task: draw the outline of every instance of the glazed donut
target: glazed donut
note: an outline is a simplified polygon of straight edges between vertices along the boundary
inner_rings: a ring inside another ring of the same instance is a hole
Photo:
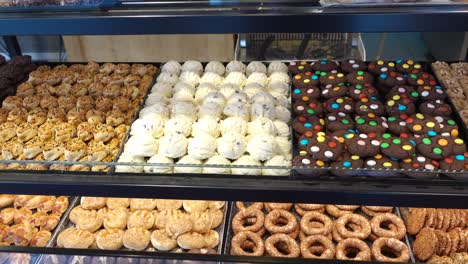
[[[265,250],[270,256],[277,257],[296,258],[300,256],[300,249],[296,241],[287,235],[283,234],[275,234],[265,239]],[[282,244],[281,247],[281,252],[277,247],[278,244]]]
[[[352,238],[365,239],[369,236],[371,232],[371,228],[369,223],[367,219],[363,216],[356,214],[345,214],[336,221],[336,228],[341,237],[348,238]],[[348,225],[352,223],[359,226],[359,230],[351,230],[351,231],[347,229]]]
[[[241,256],[263,256],[265,250],[264,243],[261,237],[254,233],[249,231],[241,231],[234,236],[231,241],[231,254]],[[244,243],[247,242],[249,243]]]
[[[296,230],[298,224],[295,216],[291,213],[285,210],[278,209],[274,209],[265,217],[265,221],[264,225],[267,230],[272,234],[281,233],[285,234],[286,233],[291,233]],[[279,219],[283,219],[287,221],[286,222],[285,225],[280,225]]]
[[[371,261],[371,251],[367,244],[361,240],[354,238],[348,238],[339,242],[336,248],[336,259],[343,260],[366,261]],[[350,257],[350,255],[354,255],[354,257]]]
[[[393,209],[393,207],[381,206],[362,206],[365,208],[372,211],[379,212],[391,212]]]
[[[257,232],[263,227],[265,219],[263,212],[258,209],[254,208],[248,208],[237,213],[234,217],[232,221],[232,226],[234,233],[237,233],[241,231],[248,231]],[[248,222],[245,220],[249,218],[254,218],[256,219],[255,223]]]
[[[264,205],[264,203],[260,202],[255,202],[250,205],[251,206],[247,206],[243,203],[245,202],[237,202],[235,203],[236,207],[239,211],[242,210],[253,207],[254,208],[261,210],[263,209]]]
[[[335,255],[335,248],[333,243],[330,239],[325,236],[321,235],[313,235],[307,237],[300,242],[300,249],[302,257],[310,259],[333,259]]]
[[[361,206],[355,205],[335,205],[338,209],[343,210],[349,211],[353,211],[359,208]]]
[[[409,260],[409,251],[408,247],[404,243],[397,239],[391,238],[382,237],[374,241],[372,245],[372,254],[375,260],[379,261],[388,262],[396,262],[407,263]],[[386,252],[391,253],[390,256],[384,255]],[[394,255],[396,257],[390,257]]]
[[[302,218],[300,222],[300,226],[302,231],[307,235],[322,235],[326,236],[332,232],[333,224],[332,220],[327,216],[323,214],[316,212],[307,212]]]
[[[264,203],[265,209],[269,212],[275,209],[281,209],[289,211],[292,208],[293,204],[291,203]]]
[[[328,214],[329,214],[334,217],[338,218],[346,214],[348,214],[352,213],[352,211],[344,210],[339,209],[339,208],[334,205],[326,205],[325,207]]]
[[[401,218],[393,214],[389,213],[383,213],[385,214],[380,214],[371,219],[370,224],[372,233],[379,237],[395,238],[399,240],[403,239],[406,233],[406,228],[404,223]],[[393,225],[396,226],[396,230],[391,230],[382,228],[382,223],[387,223],[387,226]]]

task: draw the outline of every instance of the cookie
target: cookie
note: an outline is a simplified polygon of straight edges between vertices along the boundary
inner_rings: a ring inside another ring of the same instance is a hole
[[[393,71],[392,72],[379,74],[377,78],[377,83],[380,85],[387,87],[391,87],[398,86],[406,84],[406,80],[405,76],[401,73]]]
[[[445,137],[448,139],[453,142],[453,153],[454,155],[459,154],[463,154],[467,149],[465,142],[460,138],[452,138],[454,137],[449,138]]]
[[[372,98],[363,98],[360,100],[356,101],[355,106],[355,113],[359,115],[366,115],[369,113],[373,113],[378,116],[386,115],[385,114],[385,108],[382,102],[374,97],[370,97]]]
[[[310,144],[307,150],[310,156],[314,159],[325,161],[331,161],[335,160],[342,154],[343,150],[343,145],[340,141],[333,137],[327,135],[323,132],[318,132],[313,138],[312,136]]]
[[[379,74],[391,72],[395,70],[395,66],[396,66],[394,62],[387,62],[382,60],[378,60],[374,62],[370,62],[368,66],[368,71],[371,73],[375,75],[379,75]]]
[[[392,133],[396,135],[400,135],[402,133],[409,133],[410,131],[405,120],[398,117],[392,116],[391,116],[387,118],[388,130]]]
[[[294,102],[308,102],[312,100],[315,100],[320,98],[320,94],[321,92],[319,88],[314,86],[311,86],[307,88],[297,88],[293,89],[292,96],[294,100]]]
[[[401,73],[407,74],[412,72],[416,72],[414,71],[415,69],[417,73],[418,72],[422,70],[422,65],[412,60],[398,60],[396,61],[395,62],[396,66],[396,70]]]
[[[385,117],[379,117],[372,113],[368,113],[367,115],[357,116],[355,118],[356,125],[356,129],[362,133],[376,133],[381,134],[385,132],[387,130],[388,126],[387,122]]]
[[[313,100],[306,103],[307,102],[297,102],[293,104],[293,110],[296,115],[312,116],[315,115],[320,116],[323,112],[323,108],[322,103],[319,102],[315,100]]]
[[[374,156],[366,159],[365,159],[364,163],[364,167],[366,168],[377,169],[399,169],[399,165],[398,161],[393,160],[381,154],[378,154]]]
[[[375,156],[380,152],[380,148],[381,140],[378,139],[375,133],[364,134],[346,133],[344,136],[345,141],[345,145],[347,149],[350,154],[359,156],[364,158],[369,157]]]
[[[450,117],[434,116],[434,118],[437,122],[439,124],[440,130],[441,135],[444,136],[458,137],[459,135],[459,129],[458,125],[455,120],[451,119]]]
[[[359,100],[363,98],[377,97],[379,94],[378,90],[374,87],[372,86],[373,85],[368,83],[363,85],[359,84],[349,87],[349,96],[355,100]]]
[[[410,158],[404,159],[400,162],[400,166],[402,169],[413,170],[424,170],[433,171],[438,169],[439,167],[439,162],[430,159],[422,155],[418,154]]]
[[[416,107],[412,100],[409,100],[411,99],[404,97],[399,96],[401,95],[395,95],[389,99],[385,102],[385,109],[388,115],[391,116],[403,117],[411,115],[415,113],[416,109]]]
[[[353,129],[355,126],[354,120],[348,115],[345,113],[341,112],[338,112],[334,113],[326,114],[325,119],[326,128],[327,132],[332,132],[342,130],[346,130]]]
[[[317,132],[322,131],[325,124],[324,120],[315,116],[309,116],[307,117],[303,116],[299,116],[294,119],[292,125],[295,132],[300,135],[304,134],[307,132]]]
[[[445,137],[440,136],[428,137],[427,136],[422,138],[420,143],[417,144],[417,148],[418,152],[427,157],[431,159],[439,161],[453,154],[453,142]]]
[[[417,74],[416,73],[412,73],[408,74],[407,78],[407,82],[411,85],[416,86],[424,86],[426,85],[433,86],[437,85],[437,81],[435,80],[434,76],[428,73],[424,72]]]
[[[316,75],[309,71],[306,71],[308,72],[296,74],[292,79],[292,83],[294,88],[306,89],[307,88],[317,86],[319,83],[319,76]]]
[[[342,97],[346,95],[347,95],[349,88],[345,85],[343,83],[335,85],[331,84],[326,85],[321,88],[321,96],[325,99],[335,98],[338,97]]]
[[[310,64],[312,69],[315,71],[325,72],[329,72],[333,70],[337,70],[339,65],[338,66],[338,62],[324,58],[317,61],[315,61]]]
[[[429,259],[435,254],[438,244],[437,236],[435,234],[433,229],[432,228],[428,228],[426,227],[421,229],[416,238],[413,245],[413,250],[416,257],[420,260],[425,261]]]
[[[300,61],[298,62],[292,61],[294,62],[290,62],[290,63],[288,66],[289,71],[294,74],[298,74],[303,73],[309,71],[311,71],[311,68],[308,62],[304,61]]]
[[[423,227],[425,223],[426,219],[427,212],[426,208],[412,208],[412,209],[408,218],[406,222],[406,226],[408,234],[413,235],[415,235],[419,233],[419,232]]]
[[[319,80],[321,85],[324,86],[329,85],[327,84],[336,85],[344,85],[345,81],[346,83],[346,78],[344,74],[335,70],[333,70],[329,72],[322,71],[320,74]]]
[[[311,138],[313,137],[314,133],[310,131],[300,136],[298,140],[298,144],[297,146],[299,155],[307,155],[307,148],[311,142]]]
[[[357,155],[352,155],[348,153],[343,153],[337,160],[330,163],[330,167],[333,168],[355,169],[360,169],[363,167],[363,163],[364,163],[363,159]],[[359,171],[334,170],[331,170],[332,174],[336,176],[342,177],[347,176],[351,176],[360,175]]]
[[[349,114],[353,113],[354,111],[354,101],[352,98],[348,97],[338,97],[340,98],[336,98],[328,99],[324,105],[324,106],[326,110],[327,111],[331,113],[338,112],[343,112]]]
[[[355,72],[349,73],[346,75],[346,81],[352,85],[363,84],[369,83],[373,83],[374,79],[374,78],[371,74],[364,71],[359,71]]]
[[[431,101],[422,103],[419,107],[421,113],[429,115],[436,116],[448,117],[452,115],[452,109],[450,105],[441,100],[437,100],[435,101]]]
[[[341,68],[343,72],[348,73],[359,71],[364,71],[367,69],[367,65],[364,61],[357,59],[349,59],[341,62]]]
[[[382,141],[380,145],[380,149],[383,154],[391,158],[398,159],[404,159],[412,157],[416,151],[416,142],[413,140],[393,136],[389,133],[383,133],[382,136]]]
[[[421,101],[426,101],[445,100],[446,96],[446,94],[442,87],[439,85],[432,86],[428,85],[423,85],[425,86],[418,86],[417,91],[419,94]]]
[[[436,135],[441,132],[441,128],[439,124],[434,117],[429,116],[421,113],[417,113],[412,115],[405,120],[408,125],[409,130],[414,133],[417,134],[423,134]]]
[[[332,132],[327,132],[327,134],[332,136],[334,137],[342,143],[345,143],[345,135],[349,133],[356,134],[360,133],[355,129],[351,129],[349,130],[340,130]]]
[[[395,86],[391,88],[391,90],[387,93],[386,98],[388,100],[392,98],[393,96],[397,95],[401,97],[402,98],[407,98],[415,102],[418,100],[420,95],[419,94],[412,86],[404,86],[398,85],[400,86]]]
[[[312,168],[326,168],[329,166],[326,162],[319,160],[314,159],[308,155],[301,156],[297,155],[299,156],[294,157],[292,161],[293,166],[297,167]],[[324,169],[319,169],[315,170],[307,169],[301,169],[299,168],[295,170],[300,174],[304,176],[311,177],[318,177],[326,174],[328,170]]]

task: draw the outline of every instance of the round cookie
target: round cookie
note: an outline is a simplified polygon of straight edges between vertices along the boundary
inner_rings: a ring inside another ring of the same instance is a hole
[[[340,97],[336,98],[328,99],[324,105],[324,106],[326,110],[327,111],[331,113],[338,112],[343,112],[349,114],[353,113],[354,111],[354,101],[352,98],[348,97]]]
[[[319,87],[311,86],[307,88],[294,88],[292,94],[295,103],[300,101],[304,102],[308,102],[311,100],[315,100],[319,98],[320,98],[320,91]]]
[[[365,159],[364,163],[364,167],[366,168],[377,169],[400,169],[399,162],[391,159],[381,154],[378,154],[374,156],[366,159]]]
[[[348,153],[343,153],[337,160],[332,162],[330,165],[331,168],[357,169],[361,169],[363,166],[364,160],[360,157],[357,155],[352,155]],[[360,171],[355,171],[349,170],[351,171],[343,170],[337,170],[335,169],[330,172],[336,176],[342,177],[353,176],[358,176],[360,175]]]
[[[320,76],[319,80],[321,85],[324,86],[329,85],[327,84],[336,85],[344,85],[345,81],[346,83],[346,78],[344,74],[337,71],[337,70],[333,70],[329,72],[322,71],[320,74]]]
[[[382,102],[374,97],[369,99],[368,98],[364,98],[360,100],[355,103],[355,113],[359,115],[367,115],[368,113],[372,113],[378,116],[386,115],[385,114],[385,108]]]
[[[408,98],[399,96],[400,95],[394,95],[394,96],[388,99],[385,104],[385,109],[388,115],[391,116],[396,116],[400,117],[404,115],[408,116],[414,114],[416,110],[416,107],[412,100]]]
[[[396,66],[396,70],[402,73],[407,74],[412,72],[418,72],[422,70],[422,65],[412,60],[398,60],[396,61],[395,62]]]
[[[396,66],[394,62],[387,62],[382,60],[378,60],[374,62],[370,62],[368,66],[368,71],[373,74],[376,75],[382,74],[383,73],[387,73],[395,70],[395,66]]]
[[[342,84],[332,85],[334,84],[329,84],[324,86],[323,86],[321,90],[321,95],[324,99],[328,99],[332,98],[341,97],[345,96],[348,92],[348,88],[346,85]]]
[[[439,162],[430,159],[422,155],[418,154],[416,154],[416,155],[410,158],[404,159],[400,162],[400,166],[402,169],[413,170],[426,170],[433,171],[438,169],[439,167]]]
[[[320,116],[323,112],[323,108],[322,103],[319,102],[315,100],[313,100],[306,103],[306,102],[297,102],[293,104],[293,110],[295,114],[300,115],[310,116],[314,115],[318,115]]]
[[[437,135],[441,131],[441,127],[435,118],[431,116],[425,115],[421,113],[416,113],[405,119],[406,122],[410,131],[416,134],[433,134]]]
[[[297,148],[298,146],[298,151],[299,155],[307,155],[307,148],[309,145],[311,141],[311,139],[314,135],[314,133],[310,131],[307,132],[299,137],[298,141],[297,141],[298,143]]]
[[[348,73],[359,71],[364,71],[367,69],[367,65],[364,61],[357,59],[347,59],[349,60],[342,61],[341,64],[341,68],[343,72]]]
[[[329,166],[326,162],[319,160],[314,159],[308,155],[298,155],[293,158],[292,162],[293,166],[297,167],[314,168],[326,168]],[[315,170],[307,169],[296,169],[297,173],[304,176],[311,177],[318,177],[326,174],[328,170],[324,169],[319,169]]]
[[[464,170],[468,170],[468,152],[464,152],[466,153],[450,156],[445,158],[439,162],[439,166],[441,170],[447,170],[451,171],[453,170],[457,171]]]
[[[379,74],[377,79],[377,83],[386,87],[392,87],[396,86],[403,85],[406,83],[406,79],[404,75],[403,74],[398,72],[392,71],[393,72]]]
[[[343,150],[343,144],[337,139],[331,136],[326,135],[324,132],[319,132],[312,138],[307,150],[310,156],[314,159],[325,161],[331,161],[335,160],[342,154]]]
[[[289,71],[294,74],[305,73],[303,72],[311,71],[311,68],[308,62],[304,61],[298,61],[300,62],[293,61],[292,63],[291,61],[288,67]]]
[[[292,79],[292,83],[294,88],[306,89],[307,88],[317,86],[319,83],[319,76],[316,75],[309,71],[306,71],[308,72],[296,74]]]
[[[340,141],[341,143],[345,143],[345,135],[349,133],[355,134],[360,133],[355,129],[352,129],[348,130],[340,130],[329,133],[328,131],[327,135],[330,135],[334,137]]]
[[[409,133],[410,131],[405,120],[397,117],[391,116],[387,118],[388,130],[392,133],[396,135],[400,135],[402,133]]]
[[[436,136],[432,137],[426,136],[419,140],[421,141],[417,145],[417,149],[419,153],[431,159],[436,160],[441,160],[453,154],[453,141],[450,140],[441,136]]]
[[[446,94],[442,87],[439,85],[432,86],[428,85],[423,85],[425,86],[419,86],[417,89],[417,93],[418,91],[421,101],[426,101],[445,100],[446,96]]]
[[[448,117],[452,115],[452,109],[450,105],[441,100],[437,100],[435,101],[431,101],[422,103],[419,107],[421,113],[428,115],[437,116]]]
[[[395,96],[396,95],[400,96],[402,98],[407,98],[415,102],[419,99],[419,93],[411,86],[395,86],[387,93],[386,98],[388,100]]]
[[[463,139],[459,138],[450,138],[450,139],[453,143],[453,153],[454,155],[459,154],[461,154],[467,151],[467,148],[465,143]]]
[[[455,120],[454,120],[449,117],[435,116],[434,118],[437,122],[439,124],[440,130],[439,128],[441,136],[450,137],[458,137],[459,135],[459,128]]]
[[[378,96],[379,94],[378,90],[370,84],[368,83],[366,84],[358,84],[354,86],[349,87],[349,96],[355,100],[359,100],[363,98],[368,98]]]
[[[382,134],[382,142],[380,145],[380,149],[383,154],[391,158],[400,159],[404,159],[412,157],[416,151],[416,143],[414,140],[410,140],[405,138],[395,137],[388,133]]]
[[[344,135],[345,140],[345,144],[349,153],[355,155],[362,157],[371,157],[379,153],[380,149],[381,140],[378,139],[376,133],[372,133],[366,134],[361,133],[361,134],[348,133]]]
[[[332,132],[342,130],[346,130],[353,129],[355,126],[354,120],[348,115],[346,113],[340,112],[336,112],[338,113],[333,113],[327,114],[325,118],[326,128],[327,132]]]
[[[385,117],[379,117],[372,113],[368,113],[367,115],[357,116],[355,118],[356,125],[356,129],[362,133],[372,133],[374,132],[379,134],[383,133],[387,130],[388,126],[387,122]]]
[[[408,74],[407,78],[407,82],[411,85],[416,86],[423,86],[428,85],[433,86],[437,85],[437,81],[435,79],[431,74],[424,72],[418,74],[412,73]]]
[[[317,61],[315,61],[311,63],[311,67],[314,71],[327,72],[338,69],[338,64],[336,61],[325,59],[327,58],[324,58]]]
[[[324,120],[315,116],[309,116],[307,117],[301,116],[294,118],[292,125],[295,132],[300,135],[304,134],[307,132],[317,132],[322,131],[325,124]]]
[[[374,77],[370,74],[364,71],[356,71],[358,72],[353,72],[346,75],[346,81],[352,85],[363,84],[369,83],[373,83],[374,79]]]

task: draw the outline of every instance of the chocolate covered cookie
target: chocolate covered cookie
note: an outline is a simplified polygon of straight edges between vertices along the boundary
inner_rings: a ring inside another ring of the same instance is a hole
[[[391,116],[387,118],[388,130],[392,133],[396,135],[400,135],[402,133],[409,133],[410,131],[405,120],[398,117],[392,116]]]
[[[386,73],[394,71],[396,66],[394,62],[389,62],[381,60],[378,60],[374,62],[370,62],[368,66],[368,71],[373,74],[375,75],[379,75],[383,73]]]
[[[412,72],[416,72],[416,73],[422,70],[422,65],[412,60],[399,60],[395,61],[396,66],[396,70],[402,73],[407,74]]]
[[[315,132],[322,131],[325,124],[325,121],[321,118],[314,116],[309,116],[307,117],[303,116],[299,116],[294,119],[292,125],[295,132],[300,135],[304,134],[307,132]]]
[[[423,72],[419,74],[411,73],[407,76],[407,81],[410,85],[417,86],[424,86],[426,85],[433,86],[437,85],[437,81],[435,79],[431,74],[424,72]]]
[[[350,116],[345,113],[341,112],[337,112],[335,113],[331,113],[326,115],[325,119],[326,127],[327,132],[332,132],[342,130],[346,130],[353,129],[355,125],[353,120]]]
[[[288,67],[289,71],[294,74],[305,73],[303,72],[311,71],[311,68],[308,62],[304,61],[298,61],[300,62],[293,61],[292,63],[291,61]]]
[[[342,62],[341,63],[341,70],[342,68],[343,72],[348,73],[359,71],[365,71],[367,68],[367,64],[361,60],[357,59],[349,59]]]
[[[355,118],[356,125],[356,129],[362,133],[376,133],[380,134],[385,132],[387,130],[388,126],[387,121],[385,117],[379,117],[372,113],[368,113],[367,115],[357,116]]]
[[[293,104],[293,110],[295,114],[300,115],[307,116],[311,116],[315,115],[320,116],[323,112],[323,108],[322,104],[318,101],[314,100],[307,102],[297,102]]]
[[[419,153],[431,159],[439,161],[453,154],[453,141],[447,138],[440,136],[428,137],[430,136],[424,136],[417,145],[417,149]]]
[[[379,153],[380,149],[381,140],[378,139],[376,133],[371,133],[367,134],[361,133],[362,134],[349,133],[344,134],[345,141],[345,145],[349,153],[353,155],[357,155],[361,157],[371,157]]]
[[[398,72],[392,71],[393,72],[379,74],[377,78],[377,83],[380,85],[387,87],[392,87],[396,86],[403,85],[406,83],[406,79],[404,75],[403,74]]]
[[[330,84],[323,86],[321,90],[321,96],[325,99],[327,99],[339,97],[343,97],[347,95],[348,91],[348,87],[345,85],[341,83],[336,85]]]
[[[355,113],[359,115],[367,115],[368,113],[372,113],[378,116],[381,116],[385,114],[385,108],[382,102],[374,97],[369,98],[363,98],[360,100],[356,101],[355,106]]]
[[[355,72],[349,73],[346,75],[346,81],[352,85],[363,84],[369,83],[373,83],[374,79],[374,77],[370,74],[364,71],[359,71]]]
[[[331,161],[335,160],[342,154],[343,150],[343,145],[340,141],[333,137],[327,135],[323,132],[318,132],[315,136],[311,138],[311,141],[307,151],[308,151],[309,155],[314,159],[325,161]]]
[[[324,58],[323,59],[316,61],[315,61],[310,64],[313,70],[316,71],[325,72],[329,72],[333,70],[337,70],[339,65],[338,66],[338,62]]]
[[[448,117],[452,115],[452,109],[450,105],[441,100],[437,100],[435,101],[431,101],[422,103],[419,107],[421,113],[428,115],[437,116]]]
[[[380,145],[380,149],[383,154],[391,158],[400,159],[404,159],[412,157],[416,151],[416,143],[414,140],[410,140],[405,138],[395,137],[388,133],[382,134],[382,142]]]
[[[354,111],[354,101],[352,98],[348,97],[340,97],[336,98],[328,99],[324,105],[324,106],[326,110],[327,111],[331,113],[338,112],[343,112],[349,114],[353,113]]]
[[[318,99],[320,96],[320,91],[319,87],[311,86],[307,88],[297,88],[293,89],[292,95],[294,100],[294,102],[309,102],[309,101]]]
[[[292,79],[292,83],[294,87],[295,88],[306,89],[308,88],[317,86],[319,83],[319,76],[316,75],[309,71],[306,71],[308,72],[296,74]]]
[[[379,94],[378,90],[374,87],[373,88],[372,84],[366,83],[368,84],[358,84],[354,86],[349,87],[349,96],[355,100],[359,100],[363,98],[367,98],[374,97],[378,96]]]
[[[419,93],[411,86],[395,86],[391,88],[391,90],[387,93],[386,98],[388,100],[389,100],[396,95],[400,96],[402,98],[407,98],[415,102],[419,99]]]
[[[364,163],[364,167],[374,169],[400,169],[399,162],[395,160],[393,160],[381,154],[378,154],[374,156],[366,159],[365,159]]]
[[[426,101],[445,100],[446,96],[446,94],[442,87],[439,85],[432,86],[426,85],[422,86],[417,87],[417,93],[418,91],[421,101]]]
[[[336,85],[344,85],[345,81],[346,83],[346,78],[344,74],[335,70],[333,70],[329,72],[322,71],[320,74],[319,80],[321,85],[324,86],[329,85],[327,84]]]
[[[385,109],[388,115],[391,116],[395,116],[400,117],[412,115],[416,111],[416,107],[412,100],[406,97],[402,97],[399,95],[394,95],[394,96],[387,100],[385,104]]]

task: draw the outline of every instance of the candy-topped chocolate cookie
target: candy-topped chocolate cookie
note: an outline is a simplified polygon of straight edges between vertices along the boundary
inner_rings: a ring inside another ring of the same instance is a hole
[[[408,74],[407,79],[407,80],[410,85],[417,86],[421,86],[428,85],[433,86],[437,85],[437,81],[435,79],[431,74],[424,72],[423,72],[419,74],[412,73]]]
[[[372,113],[378,116],[381,116],[385,114],[385,108],[382,102],[374,97],[370,97],[372,98],[364,98],[355,102],[355,110],[356,114],[361,115],[367,115],[368,113]]]
[[[416,142],[411,139],[402,138],[393,136],[389,133],[383,133],[382,136],[382,141],[380,145],[380,149],[383,154],[391,158],[400,159],[404,159],[412,157],[416,151]]]
[[[433,171],[438,169],[439,167],[439,162],[436,161],[426,157],[419,154],[417,154],[410,158],[404,159],[400,162],[400,166],[402,169],[411,170],[422,170]]]
[[[379,94],[378,90],[370,84],[366,84],[358,84],[354,86],[350,86],[349,89],[349,96],[355,100],[359,100],[363,98],[368,98],[378,96]]]
[[[293,120],[292,125],[294,130],[297,134],[302,135],[306,133],[307,132],[315,132],[322,131],[325,124],[325,121],[321,118],[319,118],[315,116],[310,116],[306,117],[304,116],[300,116],[298,117],[297,117]]]
[[[330,167],[333,168],[357,169],[359,169],[363,167],[364,161],[360,156],[356,155],[352,155],[348,153],[344,153],[335,161],[331,162]],[[337,176],[347,176],[349,175],[347,171],[333,170],[332,173]],[[356,172],[352,175],[356,175],[357,173]]]
[[[459,128],[455,120],[454,120],[449,117],[435,116],[434,119],[436,120],[440,127],[440,133],[442,136],[449,137],[458,137],[459,135]]]
[[[298,155],[293,158],[292,162],[293,166],[297,167],[310,168],[326,168],[329,166],[326,162],[319,160],[314,159],[308,155]],[[311,177],[318,177],[323,175],[327,173],[327,169],[319,169],[315,170],[307,169],[296,169],[296,171],[300,174],[304,176]]]
[[[387,62],[382,60],[378,60],[374,62],[370,62],[368,66],[368,71],[371,73],[375,75],[379,75],[379,74],[391,72],[395,70],[395,66],[396,66],[394,62]]]
[[[341,112],[336,112],[338,113],[333,113],[327,114],[325,118],[326,128],[327,132],[332,132],[342,130],[346,130],[353,129],[355,125],[354,121],[350,116],[345,113]]]
[[[364,71],[355,71],[357,72],[352,72],[347,74],[346,77],[346,81],[352,85],[363,84],[369,83],[373,83],[374,79],[374,77],[370,74]]]
[[[417,71],[421,71],[422,69],[422,65],[412,60],[398,60],[396,61],[395,62],[397,71],[406,74]]]
[[[353,113],[354,111],[354,101],[352,98],[348,97],[337,97],[339,98],[334,98],[328,99],[324,105],[326,110],[327,111],[331,113],[338,112],[343,112],[349,114]]]
[[[385,132],[387,130],[388,126],[387,122],[385,117],[379,117],[372,113],[368,113],[367,115],[357,116],[355,118],[356,125],[356,129],[362,133],[371,133],[375,132],[380,134]]]
[[[400,135],[402,133],[409,133],[410,131],[405,120],[394,116],[391,116],[387,118],[388,128],[388,130],[392,133],[396,135]]]
[[[311,86],[307,88],[297,88],[293,89],[292,95],[294,100],[294,102],[309,102],[309,101],[318,99],[320,96],[320,91],[319,87]]]
[[[307,150],[310,156],[314,159],[325,161],[331,161],[335,160],[342,154],[343,150],[343,145],[340,141],[335,138],[331,136],[326,135],[325,132],[318,132],[315,136],[311,138],[311,142]]]
[[[431,101],[422,103],[419,107],[421,113],[434,116],[439,116],[448,117],[452,115],[452,109],[450,105],[441,100],[437,100],[435,101]]]
[[[300,115],[307,116],[311,116],[315,115],[320,116],[323,112],[323,108],[322,103],[321,103],[316,100],[311,100],[313,101],[305,102],[297,102],[293,104],[293,110],[295,114]]]
[[[412,100],[406,97],[402,97],[399,95],[394,95],[394,96],[387,100],[385,104],[385,108],[388,115],[390,116],[394,116],[401,117],[402,115],[406,115],[408,116],[416,112],[416,107]]]
[[[324,86],[329,85],[327,84],[336,85],[344,85],[345,81],[346,83],[346,78],[344,74],[335,70],[333,70],[329,72],[322,71],[320,74],[319,80],[321,85]]]
[[[324,86],[323,86],[321,90],[321,94],[323,98],[328,99],[332,98],[341,97],[345,96],[348,92],[348,88],[346,85],[342,84],[332,85],[333,84],[329,84]]]
[[[345,140],[345,144],[349,153],[363,157],[370,157],[375,155],[380,152],[380,148],[381,140],[377,138],[377,133],[370,133],[366,134],[362,133],[358,134],[352,133],[346,133],[344,136]]]
[[[460,154],[465,152],[466,150],[467,152],[467,147],[464,141],[460,138],[453,138],[453,137],[449,139],[453,142],[453,154]]]
[[[341,63],[341,68],[343,71],[343,72],[347,73],[359,71],[364,71],[367,69],[367,65],[364,61],[357,59],[349,59],[342,62]]]
[[[309,131],[299,137],[298,142],[298,146],[297,144],[299,155],[307,155],[307,149],[311,141],[310,139],[313,137],[314,133],[315,132]]]
[[[393,87],[399,85],[403,85],[406,83],[406,79],[404,75],[403,74],[398,72],[392,71],[393,72],[386,73],[382,73],[378,75],[377,79],[377,83],[386,87]]]
[[[416,134],[426,134],[430,133],[436,135],[441,132],[441,128],[439,124],[434,117],[422,114],[423,113],[416,113],[405,119],[406,122],[410,131]]]
[[[381,154],[376,154],[375,156],[368,158],[364,161],[364,167],[368,168],[377,169],[400,169],[399,162],[395,160],[393,160]]]
[[[305,73],[303,72],[311,71],[311,68],[308,62],[304,61],[298,61],[300,62],[293,61],[292,63],[291,61],[288,67],[289,71],[294,74]]]
[[[316,61],[312,62],[311,65],[311,66],[314,71],[327,72],[338,69],[338,62],[324,58],[323,59]]]
[[[393,96],[397,95],[401,97],[402,98],[407,98],[415,102],[419,99],[419,93],[411,86],[395,86],[387,93],[386,98],[388,100],[390,100]]]
[[[307,71],[307,72],[294,75],[292,79],[292,83],[295,88],[306,89],[308,88],[317,86],[319,83],[319,76],[316,75],[309,71]]]
[[[447,138],[440,136],[429,137],[427,136],[420,139],[420,143],[417,144],[417,149],[419,153],[431,159],[436,160],[441,160],[453,154],[453,141]]]
[[[426,101],[445,100],[446,96],[446,94],[442,87],[439,85],[432,86],[427,85],[423,86],[419,86],[417,89],[417,93],[418,91],[421,101]]]
[[[450,156],[445,158],[439,162],[439,166],[441,170],[455,171],[459,171],[468,170],[468,152],[464,152],[466,153]]]

